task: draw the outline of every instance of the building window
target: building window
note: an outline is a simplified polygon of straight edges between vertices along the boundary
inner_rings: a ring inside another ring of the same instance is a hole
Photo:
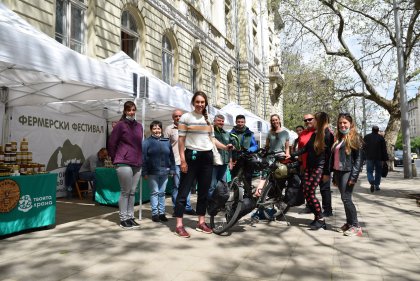
[[[228,100],[229,104],[231,102],[236,102],[235,92],[234,85],[233,77],[232,72],[230,69],[227,75],[227,86]]]
[[[134,60],[137,61],[136,59],[138,51],[137,46],[138,46],[139,36],[136,22],[133,16],[127,11],[123,11],[121,19],[121,50],[123,51],[130,57]]]
[[[173,49],[171,44],[167,36],[163,36],[162,43],[162,80],[171,86],[173,74],[173,57],[174,57],[173,53]]]
[[[232,27],[232,7],[231,0],[226,0],[225,3],[225,18],[226,32],[226,36],[228,39],[232,41],[233,40]]]
[[[220,105],[219,89],[220,77],[219,69],[218,65],[216,61],[215,60],[212,64],[211,69],[211,95],[210,99],[212,100],[212,104],[218,106]]]
[[[191,89],[194,94],[197,90],[199,90],[199,85],[201,78],[201,62],[199,54],[197,49],[195,49],[192,54],[191,57]]]
[[[191,88],[193,93],[195,93],[197,90],[197,82],[198,70],[198,66],[196,60],[194,56],[194,54],[192,54],[191,59]]]
[[[84,53],[84,47],[85,19],[85,15],[87,7],[84,0],[57,0],[56,3],[55,36],[56,41],[80,53]]]

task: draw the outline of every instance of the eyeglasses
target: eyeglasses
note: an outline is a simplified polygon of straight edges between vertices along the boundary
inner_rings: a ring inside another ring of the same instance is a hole
[[[303,120],[305,123],[308,122],[312,121],[314,118],[308,118]]]

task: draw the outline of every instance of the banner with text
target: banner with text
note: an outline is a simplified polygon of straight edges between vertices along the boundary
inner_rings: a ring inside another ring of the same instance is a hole
[[[46,164],[46,171],[55,172],[59,174],[57,186],[57,196],[61,197],[66,195],[66,189],[64,185],[64,173],[66,165],[71,162],[82,163],[86,158],[95,153],[106,144],[106,120],[98,118],[88,114],[77,114],[65,115],[49,110],[44,107],[29,106],[13,107],[10,113],[8,141],[18,141],[18,147],[20,142],[24,137],[29,141],[28,148],[33,155],[33,162]]]

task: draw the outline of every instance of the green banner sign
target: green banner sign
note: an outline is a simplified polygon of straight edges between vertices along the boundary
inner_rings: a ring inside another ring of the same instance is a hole
[[[28,229],[43,227],[55,224],[56,210],[56,188],[57,174],[41,174],[39,175],[21,176],[0,178],[0,236],[6,235]]]

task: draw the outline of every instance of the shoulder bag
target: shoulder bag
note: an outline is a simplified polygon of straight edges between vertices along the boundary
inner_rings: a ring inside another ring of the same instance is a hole
[[[209,137],[213,145],[212,151],[213,153],[213,165],[217,165],[218,166],[223,165],[223,161],[221,156],[217,148],[213,136],[212,138],[212,134],[210,132]],[[213,132],[213,126],[210,127],[212,128],[211,132]]]

